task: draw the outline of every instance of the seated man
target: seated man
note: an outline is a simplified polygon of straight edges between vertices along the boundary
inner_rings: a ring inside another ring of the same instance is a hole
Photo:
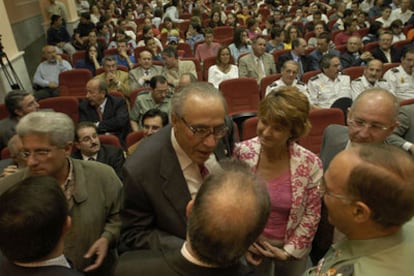
[[[258,36],[253,39],[252,52],[243,56],[239,60],[239,77],[248,77],[255,78],[259,84],[263,77],[276,73],[276,69],[274,60],[273,55],[265,52],[266,40],[263,36]]]
[[[204,29],[204,38],[205,42],[200,44],[195,50],[195,58],[202,62],[207,58],[209,57],[216,56],[218,51],[221,46],[219,43],[213,41],[214,38],[213,33],[213,29],[212,29],[208,27]]]
[[[1,174],[0,177],[4,177],[12,174],[23,168],[27,165],[26,159],[22,156],[23,150],[23,146],[20,137],[16,134],[9,140],[8,144],[8,148],[10,153],[10,158],[0,160],[0,170]]]
[[[143,126],[138,124],[141,123],[143,114],[150,109],[155,108],[159,109],[164,112],[168,114],[170,113],[170,105],[171,97],[169,94],[169,90],[167,81],[164,76],[159,75],[151,78],[149,87],[153,89],[149,91],[144,91],[137,96],[134,104],[132,109],[130,113],[130,123],[133,131],[138,131],[136,130],[142,129]]]
[[[380,60],[374,59],[367,63],[367,65],[364,70],[364,72],[362,76],[356,79],[351,82],[352,95],[352,99],[355,100],[358,95],[364,91],[368,89],[375,88],[375,87],[384,89],[389,91],[393,94],[391,87],[387,81],[381,77],[383,72],[383,64]]]
[[[65,236],[71,226],[71,220],[65,196],[56,179],[46,176],[28,177],[0,196],[0,249],[7,259],[0,266],[0,275],[5,276],[41,275],[48,276],[60,275],[65,276],[79,276],[83,274],[74,271],[63,254]]]
[[[338,242],[332,246],[326,255],[319,262],[317,266],[308,270],[304,275],[351,275],[355,276],[380,275],[412,275],[412,257],[414,253],[414,222],[412,218],[414,214],[414,162],[411,157],[396,147],[382,144],[373,144],[354,147],[340,153],[334,158],[325,175],[320,187],[320,191],[328,211],[328,220],[340,231],[345,234],[346,239]]]
[[[169,123],[168,114],[156,108],[152,108],[154,109],[150,109],[144,113],[141,120],[141,124],[143,127],[143,136],[139,141],[132,145],[127,149],[127,154],[130,155],[134,152],[139,145],[145,138],[149,137],[158,131]]]
[[[205,179],[195,199],[191,200],[186,207],[186,214],[188,221],[186,240],[181,249],[175,249],[163,254],[153,251],[142,251],[128,252],[121,256],[115,275],[120,276],[145,275],[163,275],[167,276],[178,275],[246,275],[247,269],[241,263],[241,258],[263,229],[270,212],[270,202],[266,187],[250,170],[245,164],[233,161],[222,163],[223,169],[212,171],[210,176]]]
[[[390,69],[384,74],[384,78],[390,85],[392,90],[399,99],[402,100],[414,98],[414,47],[410,46],[404,50],[401,59],[401,63],[398,67]]]
[[[50,26],[47,32],[47,43],[54,46],[58,48],[60,53],[65,52],[72,56],[76,51],[75,47],[70,42],[71,38],[66,28],[63,23],[63,19],[61,16],[57,15],[52,15],[50,18]]]
[[[126,135],[129,133],[129,122],[128,118],[129,116],[126,101],[122,98],[117,96],[113,96],[109,94],[108,88],[104,81],[99,79],[93,79],[87,82],[86,88],[87,92],[86,99],[81,100],[79,104],[79,122],[87,121],[96,123],[98,134],[110,133],[116,135],[119,139],[122,145],[124,144]]]
[[[117,65],[122,65],[128,67],[130,70],[133,69],[134,64],[136,63],[135,58],[133,55],[128,55],[128,51],[127,40],[125,39],[121,40],[118,40],[117,43],[117,48],[118,54],[116,55],[114,55]]]
[[[317,39],[317,48],[310,53],[308,57],[309,59],[309,71],[316,70],[320,70],[320,62],[323,55],[327,54],[331,54],[337,56],[341,55],[340,54],[337,50],[330,48],[331,39],[330,38],[330,34],[326,32],[322,32]]]
[[[191,73],[196,76],[197,76],[195,65],[193,61],[185,60],[179,60],[178,57],[177,49],[171,46],[167,46],[162,52],[162,57],[165,62],[165,66],[164,66],[162,71],[162,75],[164,75],[167,80],[169,85],[176,87],[179,79],[182,74],[187,73]]]
[[[371,50],[371,53],[374,58],[380,60],[384,63],[393,63],[400,62],[401,60],[401,52],[396,47],[392,47],[393,34],[389,32],[382,32],[379,36],[379,41],[378,39],[379,46]]]
[[[139,66],[129,71],[129,86],[131,91],[132,91],[138,88],[149,86],[150,79],[154,76],[161,75],[162,67],[158,65],[153,65],[152,60],[152,53],[148,50],[144,50],[140,52],[138,60]]]
[[[121,148],[111,145],[101,144],[97,132],[97,127],[93,122],[81,122],[76,126],[75,133],[75,145],[78,150],[73,153],[72,157],[76,159],[95,161],[98,161],[106,164],[112,167],[120,178],[122,181],[122,167],[125,161],[124,153]]]
[[[56,47],[49,45],[45,45],[42,50],[43,52],[43,56],[46,60],[40,63],[37,68],[33,78],[33,84],[35,89],[34,94],[37,100],[50,97],[57,96],[59,95],[58,87],[59,85],[59,74],[64,71],[71,70],[72,68],[71,64],[56,53]]]
[[[233,123],[228,124],[225,119],[226,113],[226,103],[222,95],[211,84],[198,82],[190,84],[181,89],[179,93],[175,93],[172,100],[171,125],[165,127],[142,143],[135,152],[126,162],[124,166],[125,203],[121,213],[123,224],[119,252],[137,249],[153,249],[180,248],[185,239],[186,231],[186,222],[185,211],[186,205],[197,193],[202,181],[202,174],[206,168],[210,171],[219,165],[217,160],[223,159],[231,154],[233,145],[231,138],[226,134]]]
[[[408,152],[413,155],[414,153],[414,104],[406,105],[400,107],[399,112],[397,119],[399,123],[395,129],[392,135],[388,136],[386,140],[388,144],[391,144],[400,147]]]
[[[325,54],[327,55],[322,56],[321,63],[321,68],[322,72],[315,76],[311,78],[308,82],[308,89],[310,97],[311,104],[323,108],[330,108],[333,103],[338,99],[344,97],[351,98],[351,94],[350,77],[346,75],[342,75],[340,72],[340,66],[341,68],[339,57],[329,54]]]
[[[361,53],[360,51],[363,47],[363,43],[361,42],[361,38],[358,36],[351,36],[348,40],[346,44],[346,52],[342,53],[340,57],[342,68],[343,69],[350,67],[357,66],[361,66],[366,65],[369,61],[373,59],[373,58],[372,54],[368,51],[363,52]]]
[[[104,72],[96,76],[95,79],[101,80],[105,82],[107,86],[109,91],[118,91],[124,93],[125,97],[129,98],[130,92],[128,81],[128,73],[117,69],[117,64],[115,58],[111,56],[106,56],[102,59],[102,63]]]
[[[80,271],[86,271],[88,276],[107,276],[111,275],[117,256],[114,248],[118,241],[120,223],[119,214],[121,206],[122,190],[122,184],[112,168],[99,162],[87,162],[70,158],[74,137],[74,127],[73,122],[66,114],[55,112],[33,112],[22,118],[17,126],[16,130],[23,143],[23,155],[27,162],[27,167],[7,177],[0,179],[0,195],[13,187],[22,180],[32,176],[50,176],[56,179],[58,185],[64,192],[69,208],[72,220],[72,226],[69,230],[65,239],[64,253],[73,264],[73,267]]]
[[[357,28],[357,20],[354,18],[348,18],[343,22],[344,30],[336,35],[334,39],[334,42],[336,46],[345,45],[347,41],[350,37],[355,35],[358,36],[358,33],[356,32]]]
[[[4,100],[5,105],[9,114],[7,118],[0,120],[0,150],[7,146],[9,139],[16,134],[15,128],[19,120],[24,116],[29,113],[33,112],[38,111],[39,105],[33,96],[33,95],[23,90],[14,90],[7,93],[7,94]]]
[[[292,50],[289,52],[281,55],[278,60],[277,65],[277,70],[280,72],[283,65],[287,60],[293,60],[297,62],[299,66],[299,69],[298,74],[300,79],[303,74],[303,73],[309,71],[309,61],[305,54],[305,52],[307,45],[307,41],[302,38],[297,38],[292,41]]]
[[[85,49],[87,48],[89,37],[89,33],[95,29],[95,24],[91,22],[91,17],[89,12],[85,12],[80,14],[79,24],[78,25],[74,31],[73,39],[73,43],[76,48],[80,50]]]

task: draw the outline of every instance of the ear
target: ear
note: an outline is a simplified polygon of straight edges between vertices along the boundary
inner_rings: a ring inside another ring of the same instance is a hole
[[[66,156],[70,156],[72,152],[73,144],[73,142],[67,142],[64,148]]]
[[[80,149],[80,143],[78,142],[74,142],[74,146],[78,149]]]
[[[175,113],[171,113],[170,118],[171,116],[171,122],[172,126],[175,126],[176,125],[178,121],[178,117],[177,116]]]
[[[188,219],[190,215],[194,204],[194,200],[193,199],[189,201],[186,207],[186,215],[187,219]]]
[[[24,115],[24,114],[20,109],[16,109],[14,110],[15,114],[16,114],[20,117],[23,117]]]
[[[354,209],[353,207],[352,213],[354,220],[358,223],[364,223],[370,220],[371,218],[372,211],[370,209],[366,204],[360,201],[358,201],[354,203]]]
[[[63,228],[63,235],[67,233],[71,227],[72,226],[71,217],[69,216],[67,216],[65,224]]]
[[[347,110],[347,120],[350,120],[352,116],[351,117],[352,111],[350,107],[348,107]]]

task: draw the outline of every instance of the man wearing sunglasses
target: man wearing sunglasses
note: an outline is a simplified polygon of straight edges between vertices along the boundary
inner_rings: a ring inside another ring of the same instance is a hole
[[[356,276],[365,275],[412,275],[412,257],[414,253],[414,222],[412,218],[414,214],[414,161],[408,154],[394,146],[382,144],[365,144],[342,151],[334,158],[325,174],[319,190],[328,210],[328,221],[345,235],[346,239],[333,244],[327,254],[317,264],[303,275],[351,275]]]
[[[224,99],[217,89],[207,83],[192,83],[175,93],[172,99],[171,110],[171,126],[165,127],[141,143],[141,145],[127,161],[124,167],[125,203],[121,212],[122,222],[120,252],[136,249],[151,249],[180,248],[185,239],[187,218],[185,214],[186,204],[195,197],[206,173],[218,166],[218,160],[231,154],[231,139],[227,139],[229,127],[225,118],[226,112],[226,104]]]
[[[399,108],[399,104],[396,97],[386,90],[379,88],[373,88],[364,91],[356,98],[349,110],[347,119],[348,127],[340,125],[331,125],[326,128],[324,132],[320,155],[325,172],[331,161],[337,154],[343,150],[358,144],[368,144],[383,143],[388,136],[393,133],[394,128],[398,125],[397,118]],[[325,254],[331,244],[339,235],[334,235],[333,226],[328,223],[327,219],[325,206],[323,204],[322,211],[321,221],[314,239],[311,255],[312,261],[315,263]]]

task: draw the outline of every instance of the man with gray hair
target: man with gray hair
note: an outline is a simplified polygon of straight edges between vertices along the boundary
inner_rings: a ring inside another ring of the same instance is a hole
[[[112,56],[106,56],[102,59],[102,63],[104,72],[96,76],[95,79],[101,80],[105,82],[107,86],[109,91],[118,91],[124,93],[125,97],[129,98],[130,92],[128,77],[128,73],[121,70],[118,70],[117,65],[116,59]]]
[[[16,130],[22,141],[23,147],[23,155],[27,163],[27,167],[15,173],[0,180],[0,195],[11,187],[30,176],[47,175],[55,178],[65,194],[72,220],[72,227],[66,235],[64,253],[73,263],[74,268],[86,272],[86,275],[111,275],[116,258],[114,247],[118,239],[120,225],[119,212],[121,204],[122,184],[112,168],[99,162],[85,162],[81,160],[70,159],[74,137],[74,126],[72,120],[66,114],[53,112],[33,112],[22,118],[17,126]]]
[[[121,212],[122,225],[120,251],[139,249],[179,248],[184,241],[186,233],[186,218],[185,214],[186,204],[197,194],[206,173],[218,166],[218,160],[230,155],[232,148],[232,140],[227,135],[229,127],[225,119],[226,111],[226,103],[223,97],[213,85],[206,83],[192,83],[181,89],[179,93],[175,93],[172,99],[171,114],[172,126],[167,126],[143,141],[133,155],[128,158],[124,166],[125,201],[124,208]]]
[[[121,256],[115,276],[148,275],[152,274],[169,276],[176,275],[245,275],[248,269],[240,264],[240,259],[262,231],[269,215],[270,209],[270,201],[265,184],[259,180],[250,170],[247,165],[237,160],[227,160],[220,163],[223,168],[212,172],[203,182],[196,198],[188,202],[186,209],[186,214],[188,221],[186,240],[182,248],[169,251],[163,254],[152,251],[142,251],[128,252]]]

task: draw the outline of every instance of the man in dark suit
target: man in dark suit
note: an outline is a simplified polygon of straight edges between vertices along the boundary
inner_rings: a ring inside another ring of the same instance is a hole
[[[300,79],[303,74],[303,73],[309,71],[309,61],[308,59],[305,55],[305,50],[307,46],[307,43],[305,39],[301,38],[297,38],[292,41],[292,49],[291,51],[280,56],[277,62],[277,71],[280,72],[283,65],[287,60],[293,60],[299,63],[299,77]]]
[[[187,204],[186,211],[188,222],[186,240],[182,248],[160,253],[153,251],[138,251],[128,252],[121,256],[115,276],[152,275],[161,275],[165,276],[182,275],[245,275],[249,270],[241,264],[240,259],[263,230],[270,211],[270,200],[266,188],[242,161],[233,160],[221,163],[222,168],[212,172],[203,182],[196,198]]]
[[[316,70],[320,70],[320,63],[321,59],[324,54],[330,54],[338,56],[340,55],[339,51],[330,48],[329,46],[331,41],[330,36],[331,35],[325,32],[321,33],[317,39],[317,47],[316,49],[312,51],[308,57],[309,61],[309,71]]]
[[[129,131],[129,116],[126,102],[122,97],[113,96],[108,93],[108,88],[105,82],[99,79],[93,79],[87,82],[86,88],[87,92],[86,96],[86,100],[82,100],[79,105],[79,122],[87,121],[96,123],[98,134],[112,133],[119,138],[122,145],[125,143],[125,138]]]
[[[387,63],[396,63],[401,61],[401,53],[397,48],[393,47],[390,46],[392,46],[393,34],[389,32],[382,32],[384,33],[380,34],[378,42],[379,42],[379,46],[371,50],[371,53],[374,58],[377,59],[381,60],[384,64]]]
[[[216,88],[207,83],[192,83],[182,88],[180,92],[173,95],[171,118],[172,126],[167,126],[143,141],[139,147],[127,161],[124,166],[124,178],[125,198],[124,207],[121,212],[122,222],[120,252],[137,249],[179,248],[185,240],[187,220],[185,215],[186,205],[197,193],[207,169],[209,171],[219,166],[217,160],[231,154],[231,145],[222,142],[226,136],[228,128],[225,122],[226,108],[225,100]]]
[[[360,66],[367,65],[368,62],[373,59],[373,58],[372,54],[368,51],[361,53],[360,52],[363,46],[362,41],[361,43],[361,38],[357,36],[351,36],[348,40],[346,46],[346,52],[342,53],[340,57],[342,68],[343,69],[354,66]]]
[[[122,149],[115,146],[109,145],[101,144],[97,133],[97,129],[95,124],[91,122],[81,122],[76,126],[75,133],[75,145],[78,150],[73,153],[72,157],[76,159],[95,161],[98,161],[106,164],[112,167],[120,178],[122,180],[122,167],[125,161],[124,153],[123,153]]]
[[[399,125],[395,128],[394,133],[387,138],[387,143],[395,145],[403,149],[412,154],[414,154],[414,103],[409,105],[405,105],[400,107],[398,118]]]
[[[354,144],[371,143],[384,143],[385,139],[390,135],[398,124],[397,117],[399,105],[396,97],[386,90],[379,88],[374,88],[362,92],[354,101],[348,113],[348,127],[336,125],[330,125],[325,129],[322,142],[320,156],[325,171],[327,170],[331,161],[338,153]],[[310,255],[313,262],[315,263],[322,258],[332,243],[335,239],[334,235],[333,226],[328,223],[326,208],[322,204],[321,220],[313,242],[312,251]]]
[[[73,270],[63,254],[64,242],[64,237],[71,225],[68,206],[64,193],[56,179],[48,176],[28,177],[0,196],[0,248],[7,259],[0,264],[0,276],[28,276],[33,275],[52,276],[56,275],[69,276],[78,276],[83,275]]]

